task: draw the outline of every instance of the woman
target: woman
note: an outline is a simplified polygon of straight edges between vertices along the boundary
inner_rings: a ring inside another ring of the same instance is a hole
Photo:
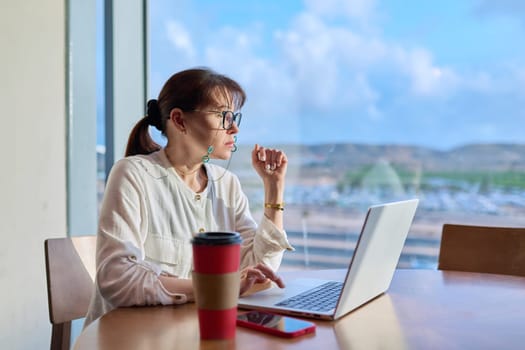
[[[191,69],[174,74],[164,85],[157,100],[149,100],[146,116],[137,123],[130,135],[125,157],[114,165],[109,176],[100,214],[97,243],[97,273],[94,294],[86,320],[85,326],[108,311],[120,306],[186,303],[194,298],[191,278],[192,256],[191,238],[198,232],[211,231],[237,231],[243,238],[241,249],[241,295],[256,284],[270,280],[283,287],[283,281],[273,272],[279,268],[284,249],[292,249],[283,230],[283,197],[287,158],[283,152],[255,145],[252,152],[252,164],[264,184],[265,206],[264,215],[259,225],[255,223],[250,213],[247,199],[241,188],[238,178],[226,169],[209,163],[210,159],[228,159],[237,147],[235,143],[242,116],[239,111],[245,102],[245,92],[234,80],[207,69]],[[149,126],[155,126],[167,139],[167,144],[163,149],[152,140],[149,134]]]

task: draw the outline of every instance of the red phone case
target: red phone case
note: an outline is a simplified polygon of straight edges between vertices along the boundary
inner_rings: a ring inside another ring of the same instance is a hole
[[[270,334],[282,337],[290,338],[300,336],[305,334],[314,333],[316,328],[315,324],[297,319],[289,317],[277,315],[284,319],[301,321],[305,323],[304,327],[293,331],[289,331],[289,332],[269,327],[256,323],[244,320],[237,319],[237,325],[244,327],[249,328]],[[270,313],[265,312],[266,315]]]

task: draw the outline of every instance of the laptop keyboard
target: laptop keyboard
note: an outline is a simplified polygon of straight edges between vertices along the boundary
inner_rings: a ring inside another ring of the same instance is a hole
[[[305,309],[313,311],[329,311],[335,308],[344,283],[333,281],[326,283],[280,302],[274,305],[290,308]]]

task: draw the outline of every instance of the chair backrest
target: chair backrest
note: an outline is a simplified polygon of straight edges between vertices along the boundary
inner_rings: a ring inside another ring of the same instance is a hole
[[[86,316],[92,294],[95,269],[96,236],[78,236],[76,237],[55,238],[44,240],[48,300],[49,316],[53,329],[51,344],[51,349],[69,349],[71,321]]]
[[[446,224],[443,226],[438,265],[438,269],[512,275],[525,276],[525,228],[519,228]]]

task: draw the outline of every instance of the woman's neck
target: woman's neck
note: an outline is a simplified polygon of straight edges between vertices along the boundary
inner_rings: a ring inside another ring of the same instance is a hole
[[[201,160],[192,162],[190,158],[179,156],[185,152],[175,152],[167,146],[164,150],[167,158],[175,171],[184,182],[195,192],[202,192],[206,188],[207,178],[205,169]]]

